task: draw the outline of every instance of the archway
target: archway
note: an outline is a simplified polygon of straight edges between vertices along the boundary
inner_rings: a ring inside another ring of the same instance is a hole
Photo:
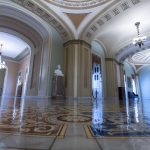
[[[31,16],[25,15],[25,13],[20,11],[19,14],[17,10],[9,6],[4,6],[6,7],[2,7],[0,14],[0,20],[1,18],[0,27],[0,31],[6,31],[22,39],[31,47],[31,55],[30,53],[31,58],[29,72],[29,79],[27,84],[27,88],[26,95],[31,96],[37,96],[44,95],[42,96],[48,95],[47,91],[48,83],[46,82],[48,78],[48,73],[45,73],[44,76],[47,75],[46,76],[43,81],[41,79],[43,76],[42,72],[44,69],[44,73],[48,65],[45,61],[41,61],[44,59],[48,60],[49,56],[49,50],[48,52],[49,43],[50,39],[47,38],[48,34],[50,34],[50,31],[47,31],[46,27],[43,25],[38,21]],[[9,9],[8,13],[7,14],[3,13],[8,9]],[[30,22],[24,22],[25,18]],[[17,11],[18,15],[11,16],[13,15],[10,14],[16,14]],[[45,86],[44,87],[41,92],[41,86]],[[5,11],[2,10],[5,9]]]
[[[95,98],[103,99],[101,98],[104,97],[105,91],[105,56],[104,49],[98,41],[92,41],[91,45],[92,47],[91,46],[92,52],[92,96]]]
[[[137,115],[141,114],[144,115],[149,112],[149,100],[150,96],[149,91],[149,86],[150,82],[149,73],[150,69],[149,64],[150,64],[149,57],[150,53],[149,46],[150,43],[149,38],[147,40],[141,48],[132,44],[129,45],[124,48],[120,51],[119,51],[117,55],[116,54],[118,60],[122,63],[123,63],[124,67],[126,94],[127,99],[126,102],[127,116],[128,114],[129,118],[133,116],[131,115],[134,115],[135,119],[138,124],[140,118],[141,117]],[[130,108],[133,107],[135,110],[135,114],[133,114],[132,113]]]
[[[3,77],[3,81],[6,80],[3,83],[3,87],[1,87],[3,95],[2,93],[3,98],[4,96],[11,97],[18,96],[20,97],[25,96],[25,92],[27,87],[25,86],[28,80],[25,80],[25,76],[27,65],[28,67],[30,63],[30,59],[31,49],[29,45],[21,39],[13,34],[10,30],[2,28],[0,28],[0,41],[3,46],[1,52],[2,50],[2,61],[5,61],[6,67],[5,76]],[[18,92],[17,78],[19,70],[22,72],[22,76],[20,82],[22,89],[20,89],[20,94],[19,96],[17,90]],[[8,33],[11,32],[11,34]],[[21,92],[24,91],[24,93]]]

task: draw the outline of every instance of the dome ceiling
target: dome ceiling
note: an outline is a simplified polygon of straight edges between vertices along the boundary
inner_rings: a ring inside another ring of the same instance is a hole
[[[50,3],[55,5],[61,7],[69,9],[86,9],[96,7],[101,5],[111,0],[45,0],[48,1]]]

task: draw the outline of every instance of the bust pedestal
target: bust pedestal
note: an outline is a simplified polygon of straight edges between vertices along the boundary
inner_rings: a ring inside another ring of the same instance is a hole
[[[64,99],[65,97],[65,91],[64,80],[64,76],[60,76],[54,75],[56,76],[53,76],[52,91],[52,98],[55,99]]]

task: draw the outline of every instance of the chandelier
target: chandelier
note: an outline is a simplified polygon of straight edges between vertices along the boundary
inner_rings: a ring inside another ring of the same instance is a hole
[[[0,47],[0,69],[5,69],[6,67],[5,61],[2,62],[2,50],[3,44],[1,44]]]
[[[133,39],[133,43],[135,46],[139,46],[141,49],[142,45],[144,45],[144,41],[146,41],[146,36],[140,36],[140,33],[139,28],[140,22],[136,22],[135,25],[137,29],[137,33],[138,37]]]

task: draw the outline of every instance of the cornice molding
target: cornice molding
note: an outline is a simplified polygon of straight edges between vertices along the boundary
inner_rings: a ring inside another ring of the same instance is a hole
[[[145,42],[143,47],[141,48],[137,47],[134,45],[132,43],[127,45],[119,50],[115,55],[116,60],[120,62],[123,62],[126,58],[130,58],[132,56],[136,53],[146,50],[150,49],[150,36],[148,36],[146,42]]]
[[[133,7],[137,4],[141,2],[141,0],[130,0],[118,1],[119,0],[115,1],[106,8],[100,12],[95,15],[96,16],[92,18],[89,23],[84,26],[84,29],[80,32],[80,36],[78,36],[82,38],[80,39],[84,39],[88,42],[92,41],[95,37],[102,27],[106,23],[110,21],[114,18],[120,14]]]
[[[32,0],[11,0],[15,3],[21,6],[35,14],[41,18],[45,21],[50,25],[54,27],[60,35],[64,41],[64,42],[69,40],[71,38],[70,35],[67,30],[63,27],[62,22],[60,24],[60,20],[59,22],[58,19],[59,17],[55,15],[57,14],[51,13],[47,11],[41,6],[40,6]]]
[[[64,42],[64,47],[66,47],[71,44],[78,44],[88,46],[86,47],[91,48],[91,45],[85,41],[83,40],[71,40],[69,41],[65,43]]]
[[[116,59],[112,58],[105,58],[105,61],[112,61],[118,64],[119,66],[120,64]]]
[[[59,7],[62,7],[68,9],[86,9],[96,7],[104,4],[105,3],[106,3],[111,0],[93,0],[95,1],[91,0],[46,0],[46,1]]]

